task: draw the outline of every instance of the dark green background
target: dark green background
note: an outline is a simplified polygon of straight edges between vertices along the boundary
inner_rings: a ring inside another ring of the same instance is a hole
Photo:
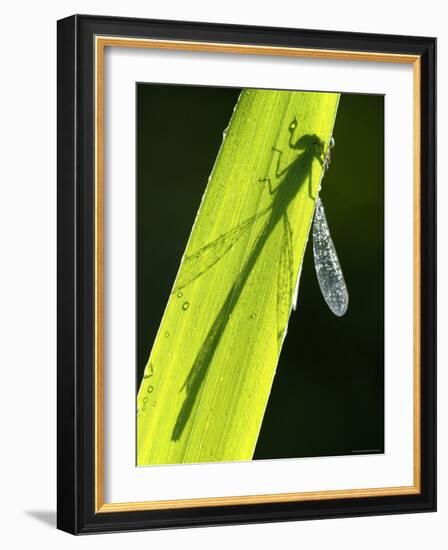
[[[383,271],[384,151],[384,96],[342,94],[334,130],[335,145],[330,169],[324,179],[321,195],[330,228],[343,270],[350,296],[348,312],[341,318],[334,317],[324,302],[315,275],[311,242],[307,246],[300,283],[298,311],[292,315],[254,457],[258,459],[348,454],[356,452],[384,452],[384,300]],[[137,92],[137,389],[139,384],[210,173],[239,93],[240,89],[146,84],[138,84]]]

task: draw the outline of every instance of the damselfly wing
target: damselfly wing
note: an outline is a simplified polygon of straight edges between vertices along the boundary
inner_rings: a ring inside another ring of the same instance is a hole
[[[349,298],[347,289],[342,271],[329,229],[324,209],[320,197],[317,197],[312,231],[313,235],[313,249],[315,269],[320,288],[323,296],[330,310],[337,316],[342,316],[347,312]]]
[[[183,267],[179,275],[173,292],[179,291],[198,278],[216,264],[228,251],[232,249],[248,230],[252,228],[253,224],[271,210],[269,206],[241,223],[241,224],[223,234],[218,238],[208,243],[204,246],[191,254],[186,256],[183,261]]]

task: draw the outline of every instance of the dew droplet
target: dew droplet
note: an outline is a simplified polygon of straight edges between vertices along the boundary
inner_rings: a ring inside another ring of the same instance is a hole
[[[190,303],[187,301],[183,303],[182,308],[185,311],[186,310],[190,307]]]
[[[143,404],[144,402],[145,406],[148,401],[148,397],[144,397],[143,400]]]
[[[154,367],[152,363],[149,363],[145,369],[144,376],[143,378],[146,379],[151,377],[154,373]]]
[[[154,387],[151,385],[149,385],[147,389],[147,393],[152,393],[154,391]],[[148,400],[148,398],[146,397],[142,400],[146,403]]]
[[[167,330],[165,333],[165,337],[167,337],[167,339],[170,335],[170,334]]]
[[[177,297],[179,298],[183,296],[183,292],[182,291],[178,291],[177,293]]]
[[[156,407],[156,403],[158,402],[154,401],[152,403],[153,408],[155,405]]]
[[[255,319],[256,317],[256,313],[252,313],[250,316],[251,319]]]

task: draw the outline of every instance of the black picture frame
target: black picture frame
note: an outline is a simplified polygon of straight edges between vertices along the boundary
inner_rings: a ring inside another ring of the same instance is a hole
[[[57,433],[58,437],[57,506],[57,527],[72,534],[315,519],[436,511],[436,162],[436,38],[260,27],[78,15],[58,21],[58,128],[58,367]],[[151,510],[97,511],[95,503],[96,479],[95,456],[95,272],[95,149],[94,40],[97,35],[230,44],[239,44],[353,52],[385,53],[418,56],[420,60],[420,208],[421,267],[420,356],[420,491],[416,494],[228,505]]]

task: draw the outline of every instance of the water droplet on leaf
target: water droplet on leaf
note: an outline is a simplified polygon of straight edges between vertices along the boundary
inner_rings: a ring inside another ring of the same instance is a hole
[[[154,373],[154,367],[152,363],[149,363],[145,369],[144,376],[143,378],[146,379],[151,377]]]

